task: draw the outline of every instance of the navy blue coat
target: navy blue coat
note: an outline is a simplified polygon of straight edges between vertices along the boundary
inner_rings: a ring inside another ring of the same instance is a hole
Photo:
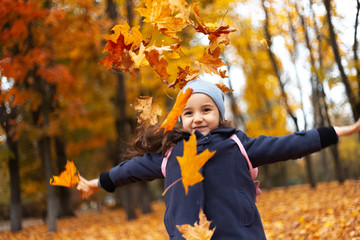
[[[193,225],[198,219],[199,210],[203,209],[209,221],[212,221],[211,227],[216,227],[212,240],[219,240],[252,239],[257,240],[266,238],[258,211],[255,202],[256,193],[253,181],[249,172],[247,162],[241,153],[236,143],[230,137],[234,132],[241,141],[254,167],[275,162],[298,158],[320,150],[323,145],[319,135],[319,131],[315,129],[307,131],[303,131],[280,137],[259,136],[258,138],[250,138],[243,132],[230,127],[221,127],[204,136],[196,130],[197,142],[197,150],[198,154],[206,149],[212,151],[216,150],[215,154],[204,166],[201,171],[204,177],[204,181],[189,187],[187,196],[181,182],[177,183],[170,188],[165,195],[166,210],[164,220],[170,239],[183,239],[181,233],[177,230],[176,225],[189,224]],[[105,190],[112,191],[116,187],[140,180],[151,180],[163,177],[161,170],[161,165],[163,158],[162,152],[154,154],[149,154],[126,161],[111,169],[109,173],[103,173],[100,177],[100,184]],[[173,149],[168,161],[166,169],[165,188],[181,177],[180,168],[176,156],[183,156],[183,143],[181,139]]]

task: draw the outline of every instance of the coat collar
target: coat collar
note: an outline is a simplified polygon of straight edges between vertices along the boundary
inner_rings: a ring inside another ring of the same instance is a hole
[[[216,129],[211,131],[207,136],[209,135],[220,134],[218,133],[223,134],[227,136],[228,135],[229,137],[236,132],[236,128],[232,127],[220,127]],[[195,134],[197,139],[199,139],[200,138],[205,136],[200,132],[197,130],[196,129]]]

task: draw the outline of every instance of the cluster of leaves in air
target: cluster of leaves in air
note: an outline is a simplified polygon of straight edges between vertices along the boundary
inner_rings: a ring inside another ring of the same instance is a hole
[[[155,29],[177,41],[176,43],[169,45],[156,46],[156,43],[150,44],[151,39],[146,39],[139,30],[140,26],[135,26],[131,28],[127,23],[117,25],[112,29],[114,33],[106,37],[107,42],[104,51],[110,54],[100,62],[109,69],[111,68],[130,73],[133,79],[136,77],[136,70],[144,66],[151,66],[168,87],[174,89],[180,89],[188,82],[198,77],[202,70],[204,73],[216,74],[223,78],[226,78],[226,71],[218,69],[225,65],[220,58],[221,50],[220,45],[225,46],[229,44],[229,33],[236,31],[229,26],[216,26],[213,24],[207,24],[202,21],[199,14],[198,3],[193,4],[193,10],[197,25],[190,17],[190,7],[185,0],[173,0],[169,1],[161,0],[145,0],[145,8],[141,8],[137,9],[144,18],[144,22],[150,22]],[[204,48],[203,56],[198,59],[194,59],[194,64],[191,63],[183,68],[178,67],[178,72],[174,82],[169,82],[171,75],[167,72],[168,62],[169,59],[179,59],[181,51],[181,39],[176,35],[189,25],[197,32],[207,35],[210,42],[208,46]]]

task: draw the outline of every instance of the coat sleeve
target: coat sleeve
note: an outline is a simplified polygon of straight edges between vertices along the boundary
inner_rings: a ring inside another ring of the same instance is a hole
[[[99,179],[99,185],[108,192],[112,192],[116,189],[114,188],[138,181],[145,180],[149,181],[153,180],[157,178],[163,178],[161,170],[161,165],[163,157],[161,153],[156,153],[154,154],[146,154],[140,157],[134,157],[133,159],[122,162],[118,165],[114,167],[108,172],[101,173]]]
[[[300,158],[312,153],[319,151],[324,147],[332,144],[324,144],[323,142],[324,134],[316,129],[312,129],[312,130],[297,132],[287,135],[280,137],[274,137],[266,136],[262,135],[257,138],[251,138],[242,132],[237,132],[238,137],[240,138],[254,167],[277,162]],[[337,142],[337,135],[334,139],[334,143]]]

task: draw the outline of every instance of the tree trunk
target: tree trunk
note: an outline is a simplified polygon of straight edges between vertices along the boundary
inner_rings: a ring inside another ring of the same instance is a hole
[[[307,123],[305,111],[303,103],[303,92],[301,86],[299,74],[296,67],[296,59],[298,55],[297,53],[297,49],[298,43],[296,39],[295,26],[294,28],[292,17],[290,12],[288,12],[289,25],[290,29],[290,34],[293,42],[294,48],[294,52],[291,52],[291,57],[294,67],[296,76],[297,84],[300,90],[300,97],[301,109],[303,114],[304,128],[306,131],[308,125]],[[311,187],[316,189],[316,183],[313,172],[312,167],[312,162],[311,155],[309,155],[305,157],[306,169],[307,177]],[[295,4],[295,8],[297,9],[296,2]],[[290,2],[288,2],[288,5],[290,5]],[[306,30],[305,28],[304,31]]]
[[[59,207],[58,216],[59,217],[75,216],[72,206],[71,199],[71,193],[69,188],[64,187],[60,187],[58,188],[59,192],[59,199],[60,203]],[[67,163],[67,159],[65,151],[65,146],[63,142],[58,135],[55,139],[56,152],[57,160],[57,167],[59,170],[59,172],[65,170],[64,167]]]
[[[147,214],[152,212],[151,201],[150,190],[149,192],[148,183],[144,181],[142,182],[140,182],[141,195],[141,199],[142,213]]]
[[[360,102],[360,65],[358,56],[357,52],[358,48],[358,44],[357,37],[359,21],[358,22],[359,17],[360,7],[360,1],[358,0],[357,1],[357,10],[354,27],[354,42],[353,47],[354,59],[356,71],[356,75],[358,91],[357,92],[355,95],[355,100],[357,103]],[[360,141],[360,134],[360,132],[358,136],[359,136],[358,140]],[[360,108],[358,111],[360,112]]]
[[[47,209],[48,231],[51,232],[57,232],[56,220],[57,214],[56,199],[57,200],[55,191],[55,187],[50,185],[50,181],[49,181],[52,176],[53,171],[52,169],[52,165],[51,148],[50,144],[51,140],[49,136],[44,136],[39,140],[40,152],[43,162],[45,174],[45,178],[47,185]],[[49,103],[52,101],[49,101],[49,95],[50,95],[49,91],[50,86],[42,79],[38,78],[37,80],[41,82],[43,90],[41,111],[43,119],[43,127],[49,126]]]
[[[332,22],[331,15],[331,1],[329,0],[323,0],[326,10],[326,15],[328,24],[330,41],[331,45],[334,55],[336,64],[337,64],[341,79],[345,87],[347,97],[348,97],[351,107],[353,114],[354,121],[356,121],[360,116],[360,103],[355,102],[355,98],[350,85],[348,78],[346,74],[343,66],[341,62],[341,57],[339,52],[339,48],[336,40],[336,36]]]
[[[12,141],[12,139],[11,138],[7,140],[10,148],[14,156],[9,159],[10,184],[11,190],[10,210],[11,232],[16,232],[21,230],[22,228],[22,220],[21,222],[22,217],[21,196],[20,182],[19,169],[19,162],[17,150],[17,143]]]
[[[264,28],[265,36],[268,41],[268,46],[269,44],[268,51],[268,55],[272,64],[274,72],[279,84],[282,97],[284,101],[286,111],[293,121],[295,126],[296,126],[296,131],[299,131],[298,122],[297,123],[297,118],[292,111],[288,103],[288,99],[286,94],[285,92],[284,85],[281,80],[280,71],[279,67],[274,55],[271,50],[271,41],[272,37],[269,30],[269,18],[267,9],[265,5],[265,0],[262,0],[261,3],[262,3],[262,7],[264,11],[265,15],[265,19]],[[287,178],[287,174],[283,171],[287,171],[285,164],[282,168],[283,172],[282,177],[286,179],[283,179],[282,182],[288,182]]]
[[[17,117],[17,113],[16,108],[11,108],[9,112],[9,110],[4,104],[0,104],[0,125],[4,130],[6,134],[6,142],[9,148],[13,155],[9,158],[8,167],[9,165],[10,185],[11,192],[10,201],[10,224],[11,232],[16,232],[22,230],[22,217],[21,194],[20,182],[19,169],[19,158],[17,142],[13,140],[12,136],[10,135],[11,125],[9,122]]]

